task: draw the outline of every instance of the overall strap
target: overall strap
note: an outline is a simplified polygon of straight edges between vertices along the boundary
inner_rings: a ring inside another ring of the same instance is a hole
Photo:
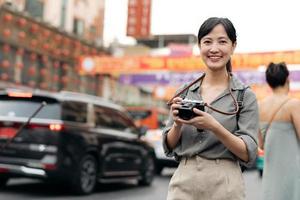
[[[290,100],[290,98],[288,98],[284,100],[278,107],[274,112],[272,115],[272,116],[269,121],[267,125],[267,127],[265,131],[265,135],[264,133],[265,136],[264,139],[266,136],[267,132],[269,129],[271,124],[279,110],[283,107],[282,106]]]
[[[263,135],[261,130],[260,130],[262,142],[262,148],[263,150],[264,146],[266,135],[269,129],[271,124],[279,110],[283,107],[282,106],[290,100],[290,98],[288,98],[284,100],[278,107],[274,112],[268,123],[264,134]]]

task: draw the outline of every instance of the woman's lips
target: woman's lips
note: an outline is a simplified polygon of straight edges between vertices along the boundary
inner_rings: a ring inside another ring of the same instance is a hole
[[[221,56],[208,56],[208,58],[212,61],[218,61],[223,57]]]

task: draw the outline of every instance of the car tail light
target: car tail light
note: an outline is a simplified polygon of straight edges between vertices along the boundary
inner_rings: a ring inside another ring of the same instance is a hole
[[[10,171],[6,168],[0,167],[0,173],[6,173]]]
[[[63,125],[61,124],[49,124],[45,125],[37,124],[29,124],[28,127],[29,129],[33,129],[44,128],[49,129],[49,130],[57,132],[62,130],[63,129]]]
[[[44,167],[43,168],[47,170],[55,170],[57,168],[55,164],[43,164]]]
[[[30,124],[26,126],[28,127],[26,128],[30,129],[34,129],[43,128],[47,128],[47,125],[34,124]]]
[[[61,124],[50,124],[49,127],[50,130],[55,131],[61,131],[63,129],[63,125]]]
[[[43,166],[43,169],[49,170],[53,170],[57,169],[56,163],[57,161],[57,157],[54,155],[48,155],[44,156],[41,162]]]

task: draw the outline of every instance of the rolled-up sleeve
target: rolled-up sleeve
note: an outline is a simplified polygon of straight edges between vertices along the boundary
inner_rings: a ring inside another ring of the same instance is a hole
[[[234,133],[239,137],[245,142],[248,154],[248,158],[249,158],[248,162],[244,162],[243,160],[239,159],[239,162],[243,165],[247,167],[249,167],[253,166],[256,160],[257,156],[257,146],[258,148],[256,137],[259,130],[259,117],[258,106],[256,96],[251,89],[246,89],[244,96],[243,103],[243,107],[240,112],[238,122],[238,130]]]
[[[179,159],[176,153],[175,152],[176,148],[181,145],[180,144],[181,140],[179,140],[175,148],[174,149],[170,149],[167,144],[167,135],[169,131],[172,127],[174,122],[173,117],[171,111],[170,111],[168,120],[167,124],[164,129],[163,132],[162,143],[165,155],[169,157],[175,157],[176,161],[177,160]],[[180,87],[179,88],[176,92],[176,94],[184,88],[188,84],[185,84]]]
[[[171,157],[175,156],[175,155],[174,151],[169,148],[167,144],[167,135],[170,129],[171,129],[174,122],[172,116],[170,112],[167,124],[163,131],[162,143],[163,145],[164,152],[166,156]]]

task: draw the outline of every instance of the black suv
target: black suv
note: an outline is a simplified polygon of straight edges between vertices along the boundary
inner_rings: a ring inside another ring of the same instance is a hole
[[[97,182],[112,182],[130,179],[137,179],[140,185],[150,185],[153,179],[155,169],[155,154],[153,148],[139,137],[146,132],[138,129],[122,107],[95,96],[70,92],[63,92],[55,93],[40,91],[25,92],[14,90],[0,91],[0,186],[4,186],[11,177],[28,177],[65,182],[78,194],[87,194],[92,192]],[[27,123],[29,118],[40,106],[42,109]]]

